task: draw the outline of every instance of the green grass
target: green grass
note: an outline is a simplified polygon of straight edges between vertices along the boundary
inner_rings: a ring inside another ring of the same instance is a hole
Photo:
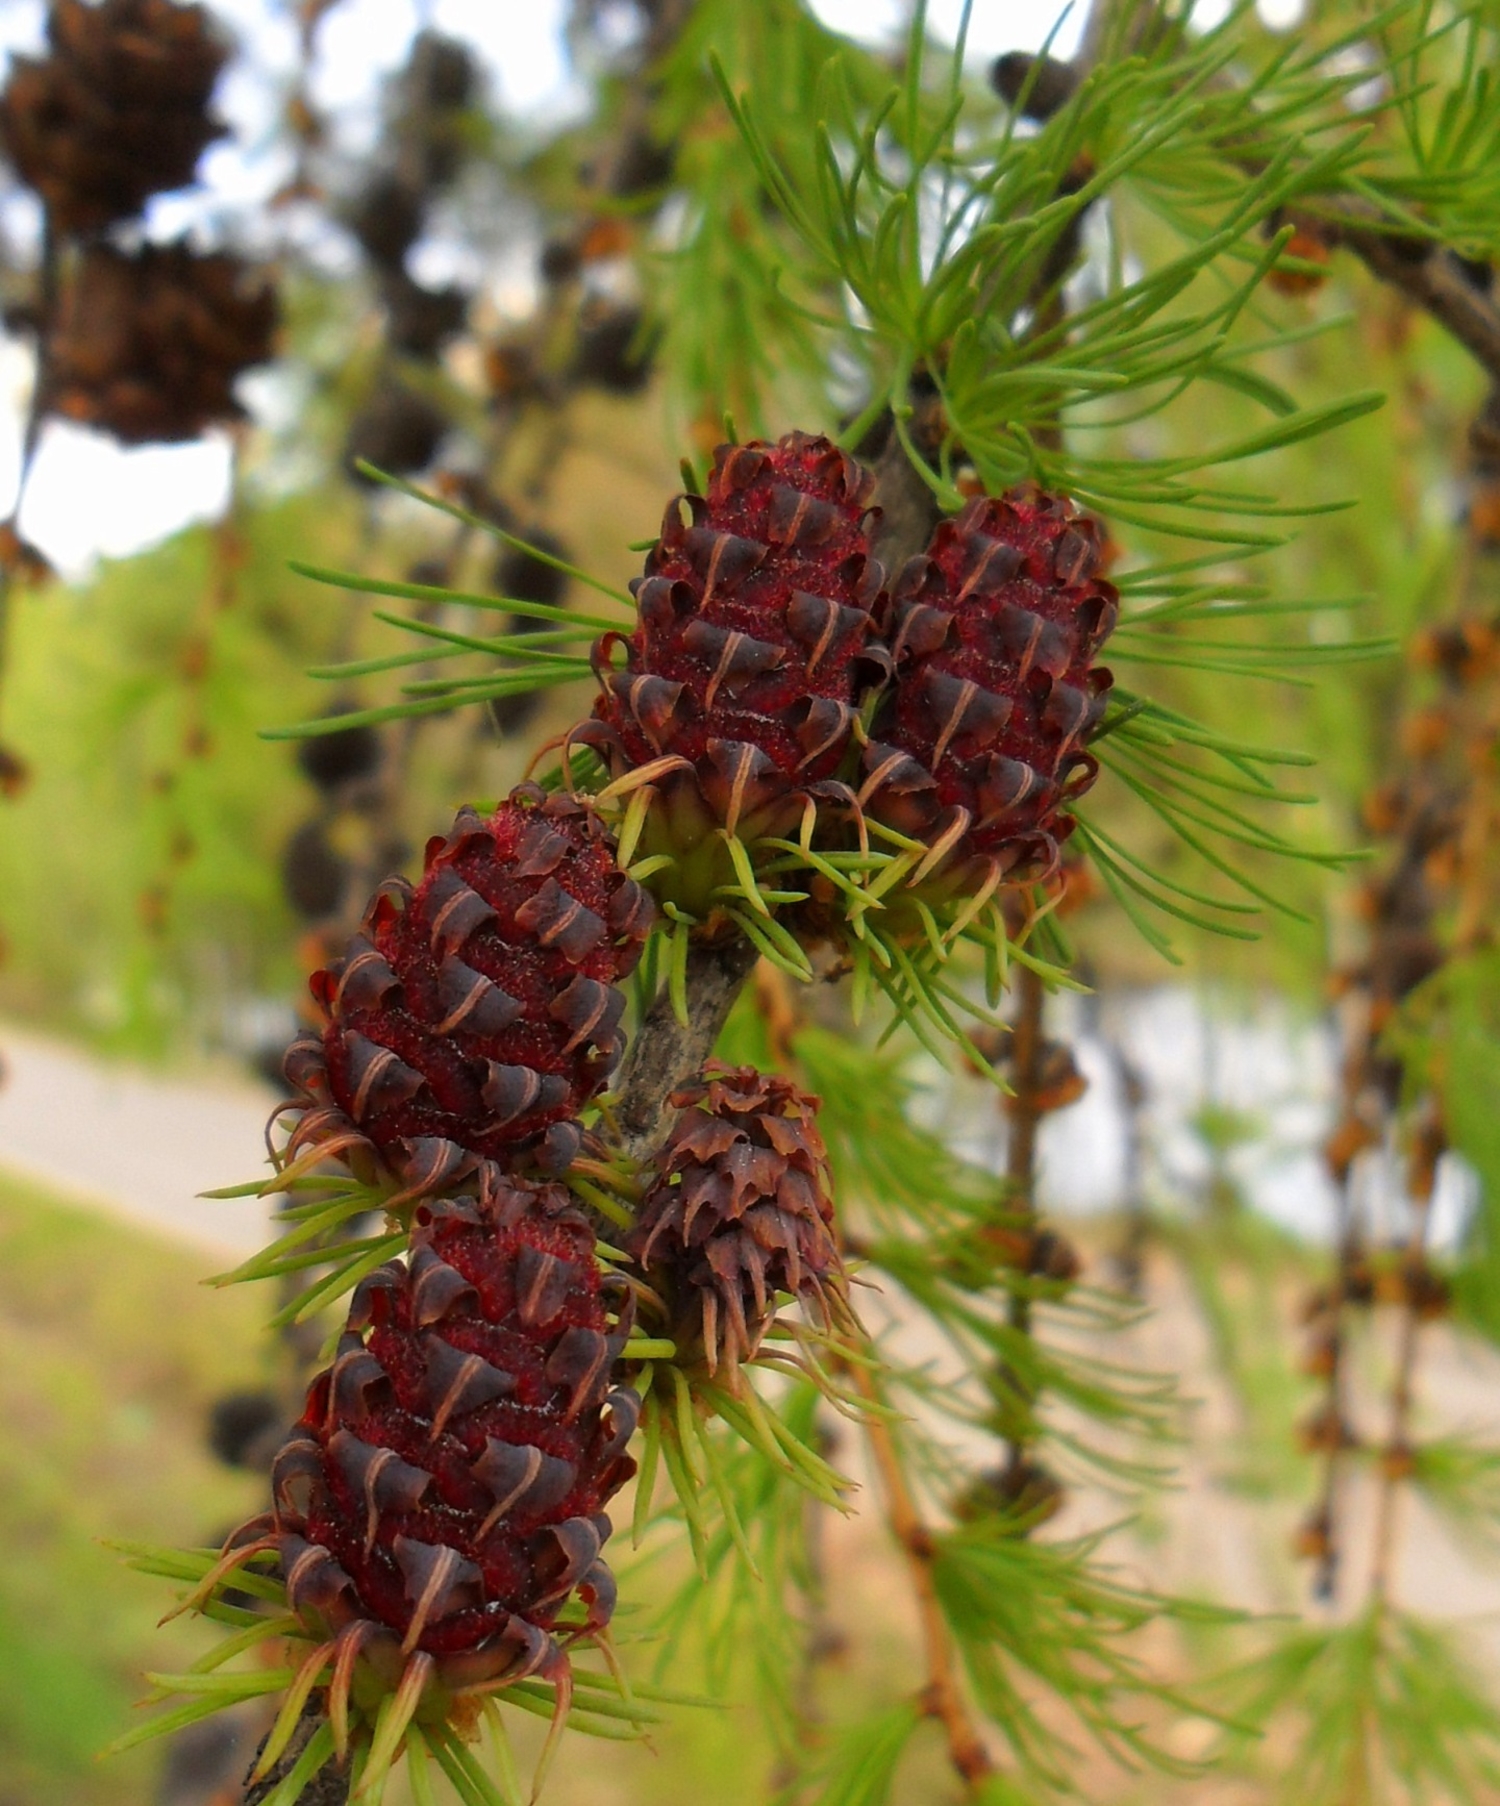
[[[0,1677],[0,1803],[18,1806],[146,1806],[162,1756],[153,1748],[100,1764],[95,1752],[128,1727],[144,1668],[174,1668],[204,1645],[200,1626],[155,1624],[169,1602],[157,1583],[129,1572],[102,1538],[202,1543],[254,1509],[258,1485],[217,1465],[204,1447],[205,1414],[217,1393],[260,1378],[269,1352],[254,1297],[211,1293],[199,1284],[206,1258],[67,1204],[0,1171]]]

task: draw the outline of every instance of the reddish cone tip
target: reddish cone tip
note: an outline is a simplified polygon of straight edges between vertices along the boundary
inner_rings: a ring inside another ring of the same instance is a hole
[[[1101,716],[1112,676],[1092,663],[1117,618],[1118,592],[1098,576],[1102,529],[1063,499],[1027,487],[971,502],[956,519],[940,523],[925,554],[907,563],[895,588],[887,615],[896,682],[865,751],[863,799],[871,815],[929,844],[951,834],[954,864],[976,860],[1016,881],[1048,875],[1073,824],[1064,807],[1092,785],[1098,765],[1084,747]]]
[[[732,828],[832,775],[844,755],[867,665],[883,666],[883,651],[869,643],[882,572],[871,556],[865,523],[874,477],[825,438],[794,432],[779,441],[720,446],[705,497],[685,496],[671,502],[643,577],[635,585],[639,622],[632,636],[606,635],[594,648],[604,692],[582,737],[608,751],[620,773],[670,755],[685,762],[712,817]]]
[[[688,1360],[700,1355],[712,1373],[722,1358],[732,1370],[753,1355],[775,1313],[775,1293],[792,1293],[825,1322],[842,1283],[826,1150],[816,1125],[819,1100],[778,1075],[711,1065],[700,1083],[672,1094],[670,1101],[680,1111],[625,1247],[667,1304],[679,1349]]]
[[[314,1148],[342,1158],[363,1177],[375,1175],[382,1160],[405,1184],[404,1198],[451,1186],[483,1161],[561,1172],[579,1151],[578,1113],[604,1086],[621,1052],[623,999],[615,984],[634,967],[650,925],[652,906],[638,885],[618,869],[606,829],[583,804],[527,786],[515,792],[487,822],[465,808],[447,837],[430,842],[420,885],[391,880],[377,894],[343,960],[313,976],[310,989],[328,1016],[324,1031],[294,1043],[286,1059],[287,1078],[309,1105],[292,1133],[289,1158]]]
[[[640,1414],[636,1394],[612,1383],[612,1371],[629,1330],[628,1292],[619,1287],[617,1322],[610,1323],[590,1226],[558,1183],[496,1180],[481,1197],[439,1201],[419,1209],[409,1260],[384,1265],[357,1289],[333,1367],[313,1381],[306,1409],[273,1465],[273,1512],[237,1533],[236,1542],[269,1536],[279,1553],[290,1606],[313,1636],[354,1647],[389,1686],[417,1650],[435,1659],[437,1681],[449,1688],[560,1670],[557,1616],[575,1592],[585,1603],[584,1631],[602,1628],[612,1615],[615,1585],[599,1554],[612,1526],[602,1508],[635,1470],[625,1450]]]

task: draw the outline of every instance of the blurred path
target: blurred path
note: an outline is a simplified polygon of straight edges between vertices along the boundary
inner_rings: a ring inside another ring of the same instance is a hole
[[[129,1065],[106,1062],[62,1043],[0,1024],[0,1058],[6,1073],[0,1088],[0,1165],[123,1217],[194,1242],[220,1256],[244,1256],[267,1241],[268,1211],[260,1200],[213,1201],[199,1198],[200,1191],[255,1179],[265,1167],[264,1127],[273,1102],[267,1090],[223,1076],[197,1080],[160,1076]]]

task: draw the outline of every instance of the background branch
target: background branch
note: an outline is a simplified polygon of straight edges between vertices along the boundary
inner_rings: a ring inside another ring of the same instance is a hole
[[[1320,205],[1303,216],[1321,236],[1352,251],[1376,277],[1396,288],[1421,307],[1466,348],[1496,381],[1500,383],[1500,309],[1490,295],[1476,286],[1471,268],[1456,253],[1436,242],[1380,230],[1375,209],[1346,204]]]

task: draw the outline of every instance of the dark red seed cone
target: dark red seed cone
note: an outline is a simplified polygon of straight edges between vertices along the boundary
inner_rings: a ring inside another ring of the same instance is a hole
[[[594,1232],[560,1184],[497,1180],[481,1198],[437,1201],[420,1209],[408,1261],[394,1260],[359,1285],[333,1367],[313,1381],[304,1414],[273,1463],[273,1513],[236,1534],[237,1543],[267,1535],[279,1554],[290,1606],[319,1639],[339,1638],[392,1684],[415,1651],[433,1657],[436,1681],[449,1687],[558,1669],[557,1615],[575,1592],[586,1605],[586,1629],[603,1628],[612,1614],[615,1585],[599,1553],[612,1528],[603,1508],[636,1469],[625,1450],[637,1422],[640,1401],[611,1377],[629,1328],[628,1292],[608,1297],[594,1257]]]
[[[1118,594],[1100,577],[1102,528],[1063,499],[1026,487],[971,502],[957,518],[939,524],[926,554],[907,563],[891,597],[888,635],[897,678],[865,753],[862,798],[871,815],[937,848],[951,872],[974,861],[1015,880],[1049,874],[1073,825],[1065,806],[1089,788],[1098,772],[1085,743],[1101,717],[1112,676],[1092,662],[1117,619]]]
[[[633,635],[606,634],[594,651],[605,690],[585,737],[610,748],[618,770],[639,768],[669,755],[684,762],[712,819],[733,829],[797,798],[836,770],[847,746],[865,663],[883,653],[869,644],[882,572],[871,556],[865,523],[874,477],[825,438],[794,432],[779,441],[720,446],[705,495],[674,499],[635,591],[640,619]]]
[[[562,1171],[580,1146],[579,1112],[603,1087],[621,1052],[623,997],[615,986],[634,966],[651,922],[651,902],[615,863],[612,841],[597,817],[578,802],[527,785],[513,793],[487,822],[465,808],[447,836],[430,841],[420,885],[392,879],[377,893],[343,959],[312,977],[311,990],[328,1017],[322,1033],[300,1038],[287,1053],[286,1075],[307,1105],[291,1136],[289,1157],[322,1148],[369,1177],[381,1162],[404,1183],[407,1198],[452,1183],[484,1161]]]
[[[776,1293],[791,1293],[825,1323],[843,1289],[826,1150],[816,1124],[819,1100],[780,1076],[714,1064],[707,1068],[701,1082],[672,1094],[669,1102],[680,1111],[625,1246],[653,1291],[663,1298],[682,1360],[702,1359],[712,1373],[722,1360],[732,1370],[754,1354],[776,1311]]]
[[[105,0],[96,6],[81,0],[54,0],[48,11],[49,54],[44,58],[16,56],[0,104],[0,139],[23,181],[44,199],[56,229],[65,233],[89,232],[138,213],[152,194],[190,183],[202,151],[225,129],[208,111],[211,94],[229,50],[204,7],[165,0]]]

